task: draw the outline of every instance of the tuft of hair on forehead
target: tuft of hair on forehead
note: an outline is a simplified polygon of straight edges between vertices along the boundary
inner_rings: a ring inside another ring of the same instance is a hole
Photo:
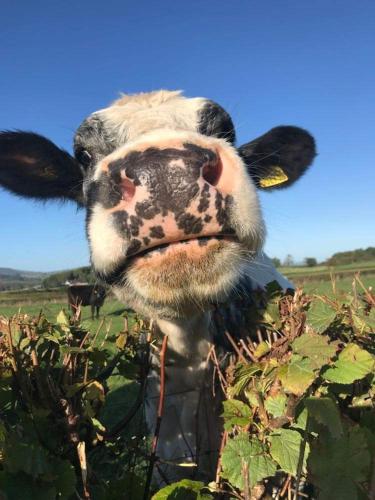
[[[116,143],[121,144],[134,140],[147,133],[157,129],[181,130],[190,131],[197,131],[199,127],[199,111],[204,105],[207,99],[199,98],[187,98],[183,96],[181,91],[158,90],[156,91],[131,95],[123,95],[109,106],[95,113],[104,123],[107,128],[112,131],[111,134],[116,134]]]
[[[165,103],[182,97],[182,91],[180,90],[175,91],[163,90],[159,90],[146,93],[128,94],[121,94],[121,97],[111,103],[111,106],[125,106],[131,104],[138,105],[144,107],[150,107],[159,106]]]

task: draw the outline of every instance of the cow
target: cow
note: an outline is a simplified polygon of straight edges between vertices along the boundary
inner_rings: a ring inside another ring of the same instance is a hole
[[[68,296],[68,303],[71,308],[74,314],[79,306],[91,306],[91,318],[94,319],[96,312],[96,318],[100,318],[99,317],[100,308],[103,306],[106,295],[106,289],[102,286],[97,284],[93,285],[87,284],[77,284],[68,286],[67,292]]]
[[[303,175],[315,157],[315,140],[306,130],[293,126],[277,126],[259,137],[241,145],[236,145],[235,127],[229,114],[217,102],[204,98],[188,98],[178,91],[161,91],[121,96],[110,105],[93,113],[82,122],[74,135],[74,156],[68,153],[43,136],[31,132],[5,131],[0,136],[0,185],[18,195],[41,200],[70,200],[86,209],[86,229],[93,269],[99,279],[111,288],[119,300],[153,321],[156,348],[167,335],[165,402],[157,450],[160,466],[154,478],[158,485],[187,476],[208,480],[214,478],[221,432],[220,399],[212,389],[209,355],[218,333],[214,316],[215,306],[225,304],[235,313],[237,296],[250,296],[252,290],[276,279],[285,289],[290,283],[274,269],[270,260],[261,252],[266,234],[257,191],[289,187]],[[154,429],[160,388],[158,348],[153,351],[147,388],[146,417],[150,431]]]

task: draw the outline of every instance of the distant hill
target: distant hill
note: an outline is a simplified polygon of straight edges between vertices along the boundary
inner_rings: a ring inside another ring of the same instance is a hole
[[[10,268],[6,268],[0,267],[0,290],[13,290],[17,289],[30,288],[42,285],[42,281],[48,277],[50,273],[19,270],[14,269]]]
[[[349,264],[353,264],[353,263],[370,261],[375,259],[375,247],[369,247],[365,249],[356,249],[351,251],[339,252],[332,255],[326,262],[327,265],[333,266]]]
[[[37,287],[48,288],[53,288],[63,286],[66,281],[77,281],[93,283],[95,279],[90,266],[85,266],[78,268],[55,272],[37,272],[20,270],[9,268],[0,268],[0,291],[25,289]]]

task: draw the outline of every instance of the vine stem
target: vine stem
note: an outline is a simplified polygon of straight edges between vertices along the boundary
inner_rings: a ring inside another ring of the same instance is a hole
[[[154,467],[155,463],[157,459],[156,453],[159,437],[164,407],[165,391],[165,360],[168,342],[168,337],[166,334],[163,339],[162,346],[160,352],[160,389],[156,423],[151,449],[151,453],[150,458],[145,487],[144,491],[143,500],[148,500],[151,484]]]

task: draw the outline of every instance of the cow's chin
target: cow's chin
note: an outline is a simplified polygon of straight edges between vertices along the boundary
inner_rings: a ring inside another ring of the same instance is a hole
[[[155,249],[143,255],[134,257],[127,268],[122,285],[114,285],[114,291],[118,298],[139,312],[151,316],[167,316],[180,317],[198,310],[203,311],[209,309],[212,303],[224,300],[233,289],[239,279],[244,262],[249,259],[251,253],[242,246],[239,242],[229,238],[206,238],[174,243],[164,247]]]

